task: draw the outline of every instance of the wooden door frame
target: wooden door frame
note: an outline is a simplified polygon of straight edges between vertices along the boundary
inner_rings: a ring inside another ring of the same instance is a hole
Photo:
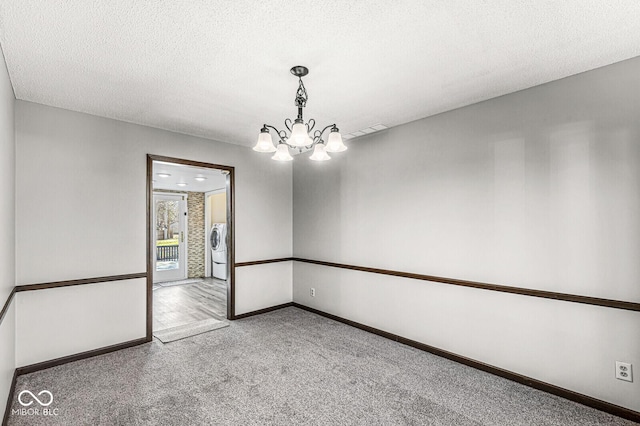
[[[153,265],[152,256],[154,252],[151,242],[151,226],[153,201],[153,162],[157,161],[190,166],[223,170],[228,172],[229,179],[227,183],[227,216],[229,225],[227,228],[229,245],[227,249],[227,258],[229,273],[229,277],[227,281],[227,319],[235,320],[235,195],[235,170],[233,166],[220,165],[157,155],[147,154],[146,193],[146,231],[147,251],[146,255],[147,271],[147,280],[146,309],[147,313],[146,324],[146,337],[148,341],[152,341],[153,329]]]

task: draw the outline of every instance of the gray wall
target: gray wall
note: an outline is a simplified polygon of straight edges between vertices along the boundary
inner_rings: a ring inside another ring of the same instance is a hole
[[[421,120],[351,141],[349,150],[324,164],[296,160],[294,167],[294,256],[298,257],[589,296],[640,302],[640,78],[640,57],[617,64]],[[480,361],[639,411],[640,407],[640,380],[630,383],[614,379],[614,361],[625,361],[640,365],[640,313],[370,274],[308,264],[294,263],[294,301]],[[317,297],[309,297],[309,287],[316,287]]]
[[[17,204],[16,279],[18,285],[43,282],[144,272],[146,268],[146,154],[148,153],[236,167],[236,262],[292,256],[292,170],[289,164],[278,164],[254,153],[250,148],[213,141],[22,101],[16,101],[16,178]],[[17,298],[17,333],[16,364],[21,366],[145,336],[145,281],[135,280],[18,293]],[[291,267],[274,266],[259,269],[260,275],[246,271],[238,275],[236,282],[236,314],[292,301]]]
[[[0,205],[0,227],[1,231],[0,246],[0,308],[1,310],[15,283],[15,147],[14,124],[14,111],[15,99],[3,56],[0,53],[0,194],[2,198]],[[15,366],[15,303],[12,303],[4,319],[0,325],[0,413],[4,413],[7,397]]]

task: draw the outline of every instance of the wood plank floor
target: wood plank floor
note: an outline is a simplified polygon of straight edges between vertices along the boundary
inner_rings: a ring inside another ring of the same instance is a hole
[[[220,319],[226,319],[227,305],[227,290],[225,281],[213,278],[203,278],[201,282],[188,284],[174,285],[167,285],[170,283],[155,284],[153,291],[153,329],[158,330],[173,327],[211,318]]]

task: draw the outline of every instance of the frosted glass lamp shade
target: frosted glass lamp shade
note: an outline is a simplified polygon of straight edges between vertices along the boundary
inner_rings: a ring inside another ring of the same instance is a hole
[[[309,136],[307,132],[307,127],[302,122],[298,122],[293,125],[291,135],[288,140],[289,144],[298,147],[303,147],[309,145]]]
[[[276,148],[273,144],[271,136],[269,132],[262,131],[259,135],[258,140],[256,144],[253,149],[254,151],[266,153],[271,152],[275,152]]]
[[[330,132],[327,142],[326,151],[329,152],[341,152],[346,150],[348,148],[344,144],[341,136],[339,132],[335,129]]]
[[[289,154],[289,151],[287,145],[280,143],[277,148],[277,149],[275,153],[271,158],[274,160],[279,161],[292,161],[293,157]]]
[[[313,155],[309,157],[309,158],[314,161],[326,161],[331,159],[329,155],[327,153],[324,144],[317,143],[314,149]]]

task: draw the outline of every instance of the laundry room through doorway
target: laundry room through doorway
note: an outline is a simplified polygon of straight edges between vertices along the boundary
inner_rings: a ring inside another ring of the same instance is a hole
[[[231,286],[231,259],[232,241],[230,205],[231,181],[228,170],[153,160],[151,175],[152,192],[150,226],[150,250],[152,277],[152,292],[153,334],[176,328],[208,321],[225,321],[229,311],[229,297]]]
[[[205,276],[226,280],[228,272],[227,267],[227,246],[226,242],[227,234],[227,197],[226,190],[222,189],[205,193],[205,229],[209,229],[208,236],[206,254],[208,257],[205,262]]]

